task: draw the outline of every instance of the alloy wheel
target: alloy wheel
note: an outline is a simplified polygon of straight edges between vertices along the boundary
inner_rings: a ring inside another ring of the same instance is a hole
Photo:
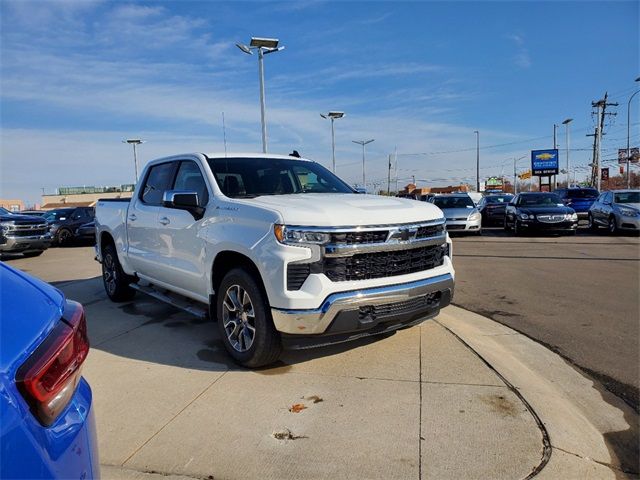
[[[234,349],[239,352],[245,352],[250,349],[254,342],[256,330],[255,323],[255,310],[251,299],[247,291],[239,285],[235,284],[227,289],[223,303],[223,326],[229,342]]]
[[[111,254],[107,254],[103,261],[103,280],[109,294],[112,295],[114,294],[116,289],[117,273],[114,260]]]

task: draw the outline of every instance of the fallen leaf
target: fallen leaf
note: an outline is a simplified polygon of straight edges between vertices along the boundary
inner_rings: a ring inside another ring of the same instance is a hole
[[[289,409],[290,412],[293,413],[299,413],[303,410],[309,408],[304,405],[305,404],[299,403],[295,403],[297,404],[293,404]]]

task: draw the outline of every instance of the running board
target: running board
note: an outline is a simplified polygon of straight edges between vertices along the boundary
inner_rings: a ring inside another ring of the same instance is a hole
[[[136,283],[128,285],[135,290],[150,296],[154,298],[191,314],[201,319],[206,319],[208,316],[208,308],[198,302],[181,297],[180,298],[175,294],[165,294],[151,286],[142,286]]]

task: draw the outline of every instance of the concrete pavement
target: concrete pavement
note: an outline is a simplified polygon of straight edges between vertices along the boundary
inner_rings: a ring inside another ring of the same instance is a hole
[[[455,307],[446,308],[437,319],[390,336],[302,352],[287,352],[278,365],[253,372],[235,366],[223,351],[213,322],[202,321],[141,295],[126,305],[108,302],[89,248],[47,250],[41,259],[10,260],[11,264],[57,284],[69,297],[83,302],[87,310],[92,349],[84,370],[94,395],[103,478],[155,479],[157,475],[196,478],[526,478],[535,474],[548,478],[615,478],[623,461],[607,447],[604,436],[623,435],[629,429],[623,405],[610,405],[590,382],[556,355],[526,337],[495,322]]]

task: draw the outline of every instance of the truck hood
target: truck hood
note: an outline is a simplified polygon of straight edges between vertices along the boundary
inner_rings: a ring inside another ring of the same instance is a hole
[[[285,224],[299,226],[341,227],[354,226],[367,226],[410,223],[421,222],[443,218],[442,211],[433,204],[413,200],[373,195],[353,194],[319,194],[308,193],[300,194],[261,196],[251,200],[252,203],[278,212],[282,218]]]
[[[12,222],[23,225],[26,224],[41,224],[46,222],[43,218],[31,215],[9,214],[0,214],[0,222]]]

